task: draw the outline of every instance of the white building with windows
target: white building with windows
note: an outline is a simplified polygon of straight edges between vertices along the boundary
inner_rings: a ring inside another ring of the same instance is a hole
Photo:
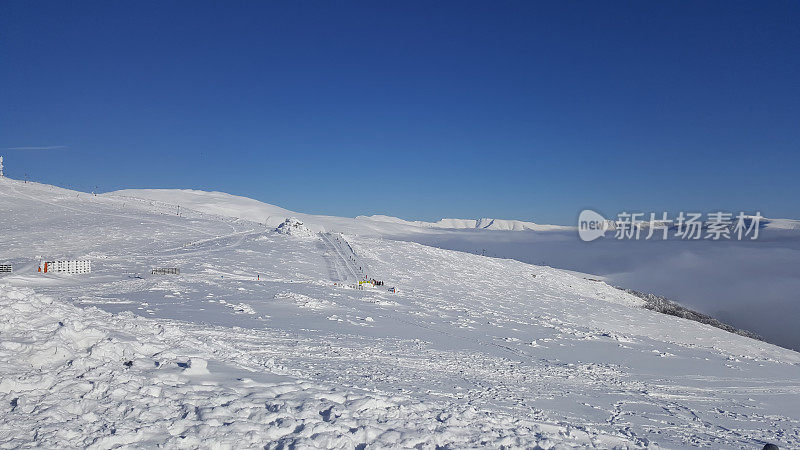
[[[39,272],[44,273],[57,273],[80,274],[84,274],[91,273],[91,260],[57,260],[55,261],[41,261],[39,268]]]

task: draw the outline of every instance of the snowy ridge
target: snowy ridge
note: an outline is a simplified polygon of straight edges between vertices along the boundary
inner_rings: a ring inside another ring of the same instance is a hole
[[[370,216],[359,216],[355,219],[371,220],[430,228],[453,229],[478,229],[508,231],[542,231],[565,230],[573,229],[573,227],[554,225],[544,225],[535,223],[516,220],[505,220],[488,218],[474,219],[457,219],[445,218],[435,222],[415,221],[407,221],[395,217],[380,215],[374,215]]]
[[[267,225],[276,226],[297,213],[288,210],[248,198],[220,192],[185,189],[127,189],[104,194],[104,196],[119,197],[126,197],[151,200],[182,207],[211,214],[228,217],[237,217],[255,222],[263,223]]]
[[[477,229],[507,231],[548,231],[573,229],[574,227],[551,225],[544,225],[516,220],[505,220],[485,218],[479,219],[442,219],[436,222],[408,221],[399,218],[381,215],[365,216],[358,216],[354,219],[348,218],[315,215],[298,213],[252,199],[219,192],[173,189],[127,189],[108,193],[103,195],[113,197],[131,197],[159,201],[215,215],[241,218],[275,227],[286,219],[294,217],[304,222],[315,231],[324,231],[326,228],[364,233],[369,233],[376,230],[412,232],[416,229]],[[387,229],[386,224],[392,224],[397,227]]]
[[[788,219],[766,219],[763,220],[765,228],[773,229],[792,230],[800,230],[800,220]]]

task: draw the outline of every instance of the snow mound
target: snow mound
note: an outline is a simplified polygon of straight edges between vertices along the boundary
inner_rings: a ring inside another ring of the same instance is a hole
[[[288,299],[300,308],[311,309],[321,309],[330,308],[334,305],[329,301],[317,299],[303,294],[289,291],[285,291],[274,295],[274,299],[279,300],[284,299]]]
[[[297,237],[314,237],[315,233],[305,226],[303,222],[295,218],[288,218],[277,227],[275,231],[279,233]]]

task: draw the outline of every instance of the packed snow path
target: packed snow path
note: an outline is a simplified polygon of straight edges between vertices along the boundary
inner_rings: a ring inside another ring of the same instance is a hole
[[[257,231],[259,224],[181,209],[180,217],[157,203],[90,196],[47,186],[0,181],[0,260],[14,263],[15,272],[0,279],[0,387],[0,445],[11,446],[109,447],[126,441],[144,446],[193,446],[199,441],[239,446],[391,446],[402,445],[501,446],[615,446],[757,448],[770,441],[786,448],[800,448],[800,357],[797,353],[692,322],[640,309],[641,300],[611,287],[558,270],[376,238],[347,235],[353,250],[372,270],[401,288],[398,294],[333,285],[326,256],[334,253],[322,236],[300,237]],[[92,258],[94,273],[87,276],[40,275],[34,271],[38,256]],[[180,267],[181,275],[148,276],[150,267]],[[127,271],[145,274],[143,279],[128,278]]]
[[[332,263],[335,268],[336,277],[334,281],[343,281],[354,283],[368,279],[366,264],[358,257],[350,245],[341,234],[329,233],[319,233],[333,260]]]

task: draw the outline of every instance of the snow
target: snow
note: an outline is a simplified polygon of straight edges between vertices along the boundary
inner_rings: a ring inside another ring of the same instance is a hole
[[[786,219],[762,219],[765,228],[770,229],[796,230],[800,230],[800,220]]]
[[[295,218],[288,218],[277,227],[275,231],[282,234],[298,237],[305,238],[315,237],[317,235],[307,227],[300,221]]]
[[[506,220],[485,218],[479,219],[442,219],[436,222],[408,221],[394,217],[381,215],[367,216],[359,216],[354,219],[326,216],[303,214],[251,199],[219,192],[211,192],[195,190],[145,189],[126,189],[105,194],[103,196],[121,198],[128,197],[148,200],[158,202],[168,209],[176,211],[178,206],[220,216],[241,218],[271,226],[277,226],[285,220],[291,218],[305,222],[315,231],[333,230],[364,234],[384,234],[389,231],[396,233],[411,233],[424,232],[430,229],[475,229],[517,231],[533,230],[538,231],[549,231],[574,229],[570,227],[554,225],[545,225],[516,220]],[[393,224],[394,227],[387,228],[386,224]]]
[[[372,216],[358,216],[355,220],[369,220],[429,228],[452,229],[478,229],[491,230],[514,231],[548,231],[573,229],[574,227],[561,226],[555,225],[544,225],[535,223],[516,220],[510,220],[486,218],[476,219],[457,219],[445,218],[435,222],[415,221],[407,221],[395,217],[380,215],[374,215]]]
[[[769,441],[785,448],[800,447],[800,354],[701,324],[643,309],[641,299],[578,273],[436,248],[398,239],[394,232],[438,233],[442,230],[386,222],[289,214],[270,220],[223,194],[188,193],[202,212],[181,201],[180,214],[171,200],[188,194],[164,192],[162,200],[115,195],[97,196],[31,183],[3,179],[0,183],[0,262],[14,262],[15,273],[0,277],[0,406],[0,446],[75,447],[315,447],[487,447],[756,448]],[[54,255],[93,259],[93,274],[36,274],[38,259]],[[302,240],[273,230],[291,216],[319,235]],[[349,285],[367,276],[399,289],[354,290]],[[180,275],[150,275],[150,267],[180,267]],[[238,217],[240,209],[258,218]]]
[[[390,396],[354,389],[342,389],[271,373],[269,364],[250,365],[234,362],[237,356],[183,332],[177,324],[138,317],[130,313],[113,315],[94,308],[81,309],[23,289],[0,285],[0,324],[4,338],[0,353],[0,392],[5,406],[0,424],[0,442],[4,448],[34,445],[49,448],[110,448],[133,444],[140,446],[243,448],[258,447],[281,448],[285,447],[350,448],[366,443],[377,446],[490,445],[545,446],[564,442],[577,445],[626,443],[623,439],[572,430],[565,426],[549,426],[505,415],[490,415],[467,406],[443,409],[434,405],[416,402],[406,396]],[[241,331],[220,331],[235,334],[242,340]]]

